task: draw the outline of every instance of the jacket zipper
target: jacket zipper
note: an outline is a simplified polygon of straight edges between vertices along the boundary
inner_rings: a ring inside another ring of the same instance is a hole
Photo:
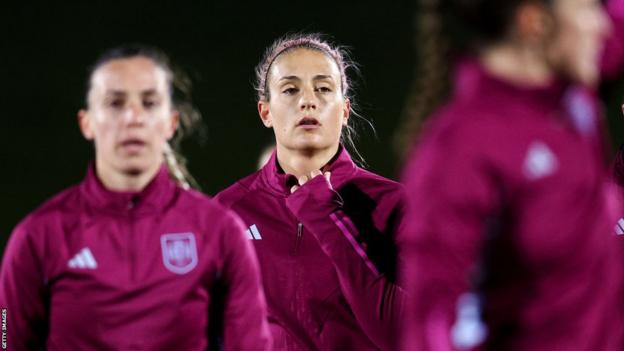
[[[130,278],[130,282],[134,284],[136,272],[136,248],[135,225],[135,213],[134,208],[136,205],[136,199],[131,199],[128,204],[129,218],[129,226],[130,230],[129,241],[129,261],[130,273],[129,271]]]
[[[294,255],[298,254],[299,248],[301,244],[303,233],[303,225],[302,223],[298,223],[297,228],[297,233],[294,247],[292,251],[292,255]]]

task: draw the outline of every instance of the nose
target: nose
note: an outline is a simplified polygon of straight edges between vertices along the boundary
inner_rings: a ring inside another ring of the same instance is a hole
[[[302,92],[300,100],[300,108],[303,110],[312,109],[316,109],[317,105],[317,98],[315,93],[314,88],[309,87],[302,89]]]
[[[126,107],[124,113],[123,111],[124,120],[127,124],[132,125],[139,125],[143,123],[145,116],[144,111],[140,103],[129,103]]]

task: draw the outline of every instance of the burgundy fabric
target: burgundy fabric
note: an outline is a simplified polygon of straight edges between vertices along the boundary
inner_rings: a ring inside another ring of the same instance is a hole
[[[489,75],[476,61],[466,60],[458,67],[454,96],[430,120],[404,171],[409,210],[401,240],[404,245],[406,287],[412,295],[403,338],[403,350],[459,350],[460,343],[466,350],[622,350],[622,267],[606,198],[606,172],[600,114],[594,95],[590,91],[560,82],[538,89],[512,85]],[[482,341],[461,336],[478,336],[478,330],[488,331]]]
[[[260,264],[268,305],[270,323],[276,350],[393,350],[398,318],[404,302],[404,291],[395,283],[398,260],[394,235],[402,217],[404,192],[401,185],[359,168],[354,164],[345,150],[341,149],[335,158],[326,168],[331,174],[330,183],[322,176],[315,177],[291,195],[289,189],[297,180],[282,172],[278,165],[275,154],[261,170],[241,180],[216,196],[218,200],[239,214],[249,227],[253,227],[261,238],[253,240]]]
[[[164,166],[155,178],[143,191],[136,193],[109,192],[98,180],[92,166],[84,182],[57,195],[27,217],[17,226],[10,239],[3,258],[0,274],[0,306],[7,308],[8,350],[30,350],[45,346],[49,350],[205,350],[208,345],[208,328],[223,328],[221,341],[228,350],[270,350],[270,338],[266,316],[266,307],[260,283],[257,261],[238,217],[202,194],[177,188]],[[222,291],[221,300],[222,319],[209,319],[214,290]]]

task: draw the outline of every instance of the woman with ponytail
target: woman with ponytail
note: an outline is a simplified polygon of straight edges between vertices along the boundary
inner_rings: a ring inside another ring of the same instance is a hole
[[[190,187],[193,182],[175,148],[182,137],[193,129],[201,117],[183,97],[189,93],[189,84],[174,73],[165,55],[155,49],[141,46],[129,46],[109,50],[97,61],[90,74],[86,108],[79,112],[78,120],[83,136],[95,144],[95,161],[90,167],[84,181],[54,197],[24,219],[13,232],[4,255],[0,272],[0,306],[6,308],[7,344],[10,350],[201,350],[222,345],[226,350],[266,350],[270,349],[265,307],[255,255],[238,217]]]
[[[405,231],[400,236],[406,265],[403,278],[411,298],[402,340],[403,350],[578,350],[622,350],[622,262],[618,255],[606,193],[607,166],[601,109],[594,92],[601,78],[618,70],[622,65],[623,1],[610,1],[608,14],[599,0],[422,0],[420,27],[427,29],[428,43],[422,48],[419,66],[426,70],[415,85],[412,101],[407,110],[413,145],[404,175],[409,205]]]

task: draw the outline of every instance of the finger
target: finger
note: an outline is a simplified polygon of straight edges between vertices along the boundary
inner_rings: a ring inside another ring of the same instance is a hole
[[[303,175],[298,178],[298,182],[300,186],[304,185],[308,180],[308,177],[305,175]]]
[[[310,171],[309,178],[310,179],[311,179],[317,176],[322,175],[322,172],[319,170],[315,170],[311,172]]]
[[[295,186],[292,186],[290,190],[291,194],[295,192],[299,187],[298,185],[293,185]]]

